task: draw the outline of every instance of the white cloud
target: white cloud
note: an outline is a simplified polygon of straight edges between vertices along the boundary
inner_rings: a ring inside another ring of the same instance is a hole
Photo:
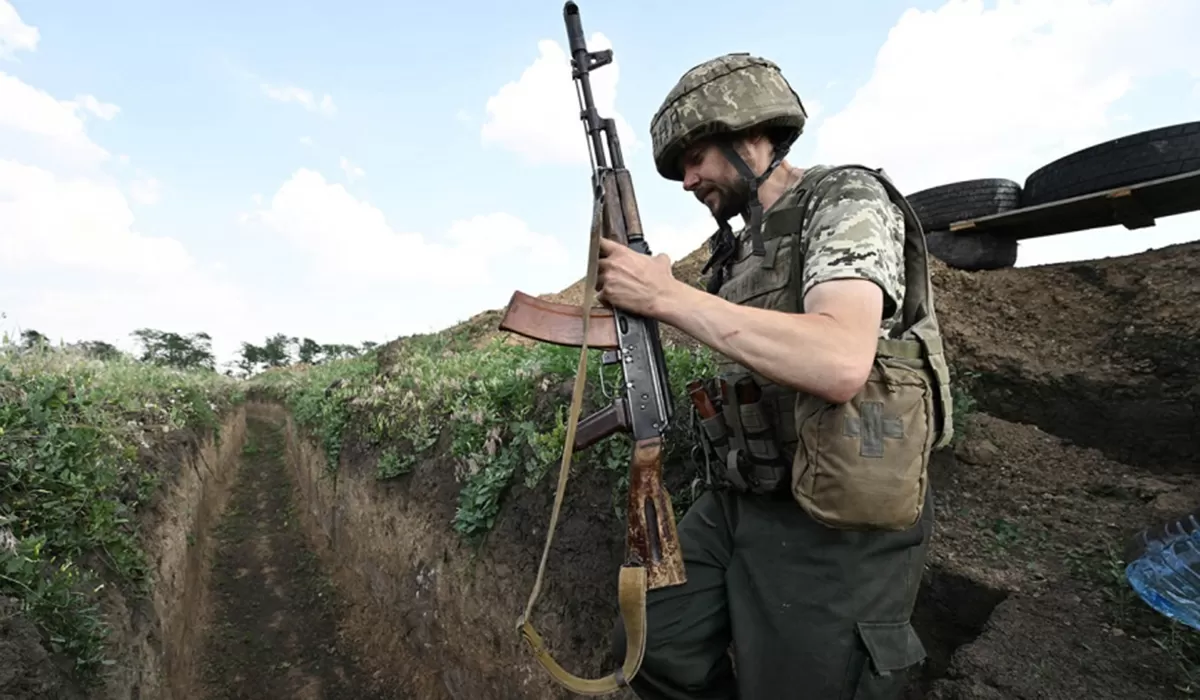
[[[487,118],[481,129],[482,143],[496,145],[519,154],[532,163],[579,164],[588,162],[588,142],[579,116],[580,103],[572,77],[568,55],[558,42],[551,40],[538,41],[539,55],[516,81],[505,84],[486,103]],[[615,109],[616,88],[619,76],[619,61],[615,59],[589,75],[595,104],[601,118],[614,118],[622,149],[627,157],[639,149],[640,143],[628,122]],[[611,43],[602,33],[594,33],[589,42],[589,49],[595,51],[611,48]]]
[[[309,136],[302,136],[299,140],[303,145],[310,146],[313,144],[313,139]]]
[[[221,334],[226,339],[213,344],[219,352],[229,353],[246,317],[240,292],[200,265],[177,239],[147,235],[139,230],[129,203],[116,181],[101,169],[110,154],[86,134],[85,115],[107,120],[117,116],[119,108],[85,93],[72,100],[59,100],[43,90],[0,72],[0,295],[9,321],[63,340],[104,339],[128,348],[128,332],[144,326]],[[0,0],[0,51],[14,47],[33,50],[38,42],[5,0]],[[131,197],[142,202],[156,201],[160,183],[139,173],[141,179],[130,183]],[[128,156],[120,156],[119,163],[128,165]]]
[[[157,203],[161,197],[161,183],[155,178],[149,177],[133,181],[130,185],[130,196],[137,202],[141,204],[149,205]]]
[[[236,350],[236,339],[250,337],[249,312],[239,290],[202,267],[176,239],[146,235],[138,231],[128,203],[116,185],[99,179],[61,178],[41,168],[0,160],[0,298],[4,298],[4,310],[15,321],[67,342],[80,339],[101,339],[132,350],[127,333],[144,326],[187,332],[205,330],[215,335],[214,348],[222,358]]]
[[[874,73],[840,112],[827,116],[817,134],[817,161],[864,161],[887,167],[908,192],[963,178],[1006,176],[1019,181],[1044,161],[1114,134],[1110,108],[1140,78],[1200,66],[1200,52],[1189,52],[1188,28],[1200,24],[1200,5],[1189,0],[1007,0],[988,10],[981,0],[951,0],[935,11],[906,10],[877,54]]]
[[[953,181],[983,177],[1006,177],[1020,182],[1036,168],[1067,153],[1119,135],[1163,125],[1113,110],[1143,79],[1189,75],[1200,69],[1200,53],[1193,49],[1192,29],[1200,24],[1200,3],[1189,0],[1001,0],[988,10],[981,0],[950,0],[936,10],[904,12],[876,56],[874,73],[841,111],[827,116],[816,133],[815,162],[859,162],[884,167],[906,193]],[[1104,231],[1086,231],[1052,239],[1036,239],[1022,243],[1021,261],[1059,259],[1069,238],[1077,259],[1145,249],[1146,232]],[[1152,230],[1157,240],[1174,242],[1194,238],[1176,216]]]
[[[115,185],[101,180],[81,178],[61,178],[46,169],[0,159],[0,264],[13,269],[36,265],[82,269],[123,276],[166,278],[192,269],[194,263],[182,245],[174,239],[149,237],[134,230],[134,217],[125,197]]]
[[[85,133],[84,122],[77,113],[78,105],[70,101],[60,101],[45,91],[32,86],[13,76],[0,72],[0,136],[4,136],[4,131],[18,131],[23,142],[30,136],[35,137],[56,156],[77,163],[93,165],[109,158],[109,152],[93,142]],[[21,143],[27,147],[31,144]]]
[[[365,171],[360,167],[351,163],[347,157],[343,156],[340,159],[339,165],[347,177],[348,181],[353,182],[364,177],[365,177]]]
[[[40,37],[39,29],[23,23],[16,10],[8,0],[0,0],[0,59],[15,60],[15,53],[20,50],[31,51],[35,50]]]
[[[332,116],[337,112],[332,96],[327,93],[318,101],[310,90],[290,85],[273,85],[266,83],[261,83],[260,88],[265,95],[274,100],[286,103],[291,102],[299,103],[309,111],[318,112],[326,116]]]
[[[257,210],[244,219],[250,223],[259,223],[293,243],[313,260],[320,281],[342,285],[394,284],[419,283],[458,289],[494,283],[498,269],[515,278],[533,266],[559,271],[567,259],[566,251],[553,237],[532,231],[521,219],[506,213],[491,213],[453,222],[446,233],[446,243],[433,242],[419,232],[396,231],[379,208],[352,195],[343,185],[327,181],[319,172],[299,168],[276,192],[266,208]]]
[[[75,100],[69,104],[82,108],[96,116],[106,121],[114,118],[120,110],[119,106],[111,103],[105,103],[101,102],[93,95],[86,94],[77,96]]]
[[[811,98],[805,99],[803,103],[807,114],[807,124],[815,124],[824,116],[825,110],[825,106],[823,102],[817,99]]]

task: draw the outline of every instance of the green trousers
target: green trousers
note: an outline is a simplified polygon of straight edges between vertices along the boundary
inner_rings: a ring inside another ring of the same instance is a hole
[[[811,519],[787,494],[773,497],[743,495],[729,491],[706,491],[677,524],[689,580],[685,585],[649,591],[647,602],[648,637],[644,663],[630,685],[641,700],[784,700],[900,700],[909,679],[908,669],[925,658],[925,649],[910,624],[933,524],[932,493],[928,496],[920,523],[904,532],[855,532],[830,529]],[[624,628],[618,619],[614,640],[618,660],[624,656]],[[732,647],[736,661],[736,676],[729,652]]]

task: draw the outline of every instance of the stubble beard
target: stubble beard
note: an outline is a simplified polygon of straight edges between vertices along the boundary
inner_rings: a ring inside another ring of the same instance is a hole
[[[707,206],[717,222],[725,222],[736,216],[743,216],[748,208],[749,192],[746,183],[739,180],[736,184],[714,183],[698,194],[698,199]],[[714,204],[704,200],[715,194],[716,203]]]

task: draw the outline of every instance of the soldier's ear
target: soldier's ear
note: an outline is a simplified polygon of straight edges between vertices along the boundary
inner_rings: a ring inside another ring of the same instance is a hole
[[[735,148],[748,163],[766,157],[766,161],[759,164],[765,167],[769,163],[774,149],[774,143],[768,132],[760,127],[754,127],[742,134],[735,144]]]
[[[751,162],[757,149],[757,144],[761,135],[757,129],[753,129],[738,134],[731,139],[731,144],[736,152],[745,160],[749,163]]]

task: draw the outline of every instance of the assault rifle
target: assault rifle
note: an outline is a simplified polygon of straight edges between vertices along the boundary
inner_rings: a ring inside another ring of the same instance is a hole
[[[499,328],[539,341],[581,349],[553,510],[535,586],[517,626],[538,660],[559,684],[579,694],[598,695],[614,692],[626,684],[639,670],[645,646],[645,591],[685,583],[686,576],[670,497],[662,482],[663,437],[674,410],[657,321],[619,310],[593,306],[600,236],[619,242],[642,254],[651,254],[644,237],[630,174],[624,163],[614,119],[600,117],[594,103],[588,74],[612,61],[612,49],[592,52],[587,49],[577,4],[568,0],[563,11],[568,36],[572,70],[592,160],[593,216],[583,303],[579,306],[547,302],[516,290],[511,298]],[[564,493],[572,454],[616,433],[630,434],[633,442],[627,501],[627,555],[619,576],[619,602],[626,633],[626,655],[622,667],[602,679],[577,678],[557,664],[528,620],[539,593]],[[609,406],[579,422],[589,348],[602,349],[602,365],[619,364],[623,375],[622,390]]]

